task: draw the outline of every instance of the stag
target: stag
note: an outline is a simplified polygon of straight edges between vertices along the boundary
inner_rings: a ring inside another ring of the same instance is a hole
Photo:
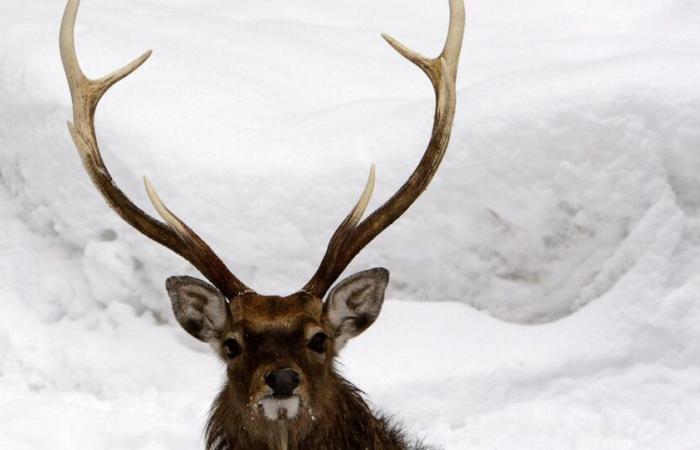
[[[259,295],[235,276],[207,244],[163,203],[148,179],[144,178],[147,194],[162,221],[141,210],[116,185],[102,159],[96,138],[94,116],[98,102],[110,87],[130,74],[148,59],[150,51],[114,73],[96,80],[88,79],[79,67],[73,33],[80,0],[68,0],[60,31],[60,52],[72,98],[73,121],[68,128],[87,172],[106,201],[121,218],[144,235],[180,255],[192,264],[210,283],[186,275],[168,278],[166,285],[176,320],[191,336],[211,345],[226,367],[226,381],[212,406],[206,430],[206,449],[212,450],[257,449],[331,449],[335,450],[420,448],[389,420],[373,412],[357,388],[337,373],[334,360],[346,342],[366,330],[379,317],[390,273],[381,267],[351,275],[330,289],[356,255],[373,239],[402,215],[428,186],[443,159],[450,138],[456,104],[455,84],[464,31],[464,0],[450,0],[449,32],[442,52],[437,58],[426,58],[386,35],[382,35],[396,51],[423,70],[433,85],[436,101],[433,129],[426,151],[413,173],[392,197],[363,220],[375,183],[374,165],[358,202],[333,234],[317,271],[300,291],[287,296]]]

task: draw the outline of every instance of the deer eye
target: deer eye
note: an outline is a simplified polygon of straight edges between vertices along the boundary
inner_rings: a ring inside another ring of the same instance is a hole
[[[328,337],[324,332],[318,332],[309,340],[308,344],[308,348],[314,351],[321,354],[325,353],[326,349],[326,344]]]
[[[232,359],[238,356],[242,353],[242,349],[240,345],[236,339],[232,338],[227,338],[224,343],[224,348],[229,358]]]

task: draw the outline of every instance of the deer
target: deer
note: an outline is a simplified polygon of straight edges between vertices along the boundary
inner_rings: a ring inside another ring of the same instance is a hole
[[[68,0],[60,27],[60,54],[71,94],[73,121],[68,123],[68,129],[88,175],[109,206],[129,225],[147,237],[186,259],[207,281],[188,276],[174,276],[167,279],[166,286],[175,319],[184,330],[198,340],[210,345],[225,367],[225,381],[211,408],[205,432],[206,450],[236,450],[259,449],[283,450],[320,449],[346,450],[369,449],[379,450],[422,449],[424,445],[408,438],[406,433],[389,418],[372,410],[360,390],[338,373],[335,359],[348,341],[362,333],[375,322],[381,310],[389,280],[389,271],[384,268],[374,268],[357,273],[335,284],[355,256],[377,236],[403,215],[429,185],[442,161],[450,140],[456,108],[456,80],[465,27],[464,0],[449,0],[450,11],[449,28],[442,52],[435,58],[428,58],[412,50],[386,34],[381,35],[398,53],[417,66],[426,74],[433,86],[436,106],[431,137],[421,160],[404,184],[381,206],[365,218],[365,213],[375,186],[375,166],[371,166],[368,179],[358,201],[333,233],[318,269],[301,289],[288,296],[258,294],[234,275],[208,244],[165,205],[146,176],[144,181],[147,194],[161,221],[146,213],[130,200],[114,181],[101,156],[95,129],[95,114],[98,103],[108,89],[140,67],[152,55],[150,50],[122,68],[100,79],[88,79],[80,67],[75,47],[75,26],[80,0]]]

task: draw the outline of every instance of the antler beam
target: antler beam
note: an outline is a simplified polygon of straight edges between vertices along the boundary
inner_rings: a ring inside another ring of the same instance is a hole
[[[420,162],[409,178],[391,198],[363,221],[359,221],[367,205],[372,188],[365,190],[359,203],[333,234],[318,270],[303,289],[322,298],[330,287],[358,253],[378,235],[402,215],[428,186],[442,161],[450,139],[456,106],[456,79],[465,26],[465,14],[463,0],[450,0],[450,21],[448,35],[442,52],[437,58],[430,58],[420,55],[386,34],[381,35],[396,51],[423,70],[429,78],[435,90],[436,106],[432,134],[427,148]],[[374,167],[367,187],[374,185]]]
[[[105,77],[95,80],[88,79],[81,70],[76,54],[74,38],[75,23],[80,0],[69,0],[65,10],[60,29],[60,53],[71,93],[73,108],[73,123],[68,122],[68,128],[85,167],[94,184],[114,211],[130,225],[146,236],[166,247],[188,260],[228,298],[231,299],[250,289],[230,272],[222,261],[202,239],[163,205],[150,183],[146,180],[147,192],[155,207],[166,223],[160,222],[137,207],[120,189],[114,182],[102,158],[96,138],[94,118],[98,103],[108,89],[140,67],[152,55],[150,50],[123,68]]]

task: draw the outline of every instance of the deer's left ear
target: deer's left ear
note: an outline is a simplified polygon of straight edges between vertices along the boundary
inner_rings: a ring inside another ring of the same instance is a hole
[[[176,318],[180,324],[189,334],[206,343],[213,343],[221,340],[227,320],[227,307],[225,298],[217,288],[201,280],[186,276],[169,277],[166,283],[166,287],[172,302],[173,310]]]
[[[382,268],[376,268],[358,273],[342,281],[332,289],[324,306],[324,315],[330,323],[334,330],[335,344],[336,351],[340,350],[348,340],[360,334],[374,323],[380,313],[389,279],[389,270]]]

